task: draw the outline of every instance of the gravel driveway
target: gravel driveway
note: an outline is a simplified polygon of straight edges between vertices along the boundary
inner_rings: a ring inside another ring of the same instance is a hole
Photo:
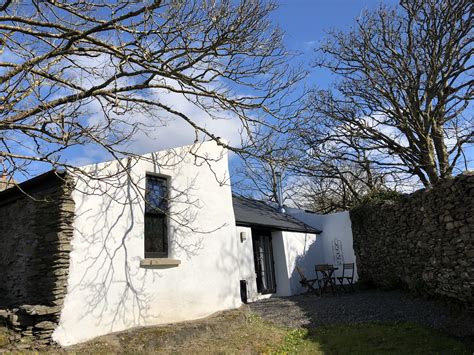
[[[442,303],[413,297],[409,294],[399,291],[364,290],[353,293],[334,296],[328,296],[320,297],[310,294],[301,295],[284,298],[272,298],[249,304],[250,308],[265,319],[289,327],[316,327],[325,325],[359,323],[377,321],[398,321],[415,323],[442,330],[459,337],[474,337],[474,317],[467,314],[448,310]]]

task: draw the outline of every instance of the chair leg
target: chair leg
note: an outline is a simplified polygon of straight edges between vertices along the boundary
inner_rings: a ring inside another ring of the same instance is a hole
[[[323,296],[322,295],[322,288],[321,283],[318,279],[317,284],[318,287],[316,291],[319,297]]]
[[[346,288],[344,284],[344,280],[343,279],[339,279],[339,281],[341,288],[344,292],[347,292]]]
[[[334,284],[337,296],[338,295],[341,293],[341,289],[338,284],[336,279],[334,279]]]
[[[350,289],[352,292],[356,292],[355,291],[353,283],[353,279],[351,279],[347,280],[349,281]]]
[[[324,293],[326,293],[328,289],[328,282],[327,280],[323,280],[322,285],[320,296],[322,297]]]

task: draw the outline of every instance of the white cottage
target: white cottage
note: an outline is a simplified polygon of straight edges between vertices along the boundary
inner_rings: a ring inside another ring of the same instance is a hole
[[[333,256],[322,249],[334,239],[343,239],[347,245],[346,262],[354,260],[348,215],[340,219],[337,225],[347,225],[349,230],[331,235],[330,228],[324,231],[327,240],[323,243],[319,238],[321,221],[302,222],[288,213],[283,213],[263,202],[232,195],[229,179],[227,151],[213,142],[199,144],[145,155],[142,159],[127,159],[84,167],[90,177],[75,178],[51,172],[22,184],[22,188],[34,196],[54,196],[51,200],[61,202],[46,210],[38,211],[23,193],[10,189],[0,193],[0,217],[4,217],[0,241],[5,247],[1,258],[7,271],[0,280],[7,293],[0,302],[0,308],[15,309],[31,318],[28,325],[17,325],[41,335],[48,334],[61,345],[71,345],[104,334],[137,326],[161,324],[203,318],[217,311],[239,307],[245,299],[251,301],[270,296],[289,296],[302,292],[296,264],[311,273],[316,263],[333,262]],[[16,262],[32,274],[38,284],[45,285],[45,272],[52,281],[45,286],[42,299],[35,295],[36,283],[26,282],[19,289],[16,271],[11,267]],[[25,216],[24,230],[20,227],[14,230],[7,217],[15,210],[29,210],[31,222]],[[20,240],[30,245],[31,255],[15,259]],[[48,331],[39,331],[35,325],[45,321],[50,323]],[[38,232],[35,228],[42,223],[52,227],[46,232]],[[44,272],[33,268],[38,264],[35,255],[40,255]],[[25,305],[42,307],[43,316]],[[114,174],[123,166],[127,167],[127,174]],[[72,180],[74,188],[68,189],[65,182]],[[47,248],[43,235],[50,235]],[[58,219],[51,224],[45,218]],[[46,211],[54,216],[42,216]],[[46,256],[42,254],[44,250],[50,250]],[[99,178],[106,173],[108,179]]]

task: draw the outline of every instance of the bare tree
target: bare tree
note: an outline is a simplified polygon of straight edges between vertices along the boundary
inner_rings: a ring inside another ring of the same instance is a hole
[[[415,180],[407,175],[401,175],[397,170],[378,165],[378,160],[383,158],[375,152],[365,148],[364,142],[355,136],[345,137],[343,141],[335,139],[332,133],[333,127],[323,125],[325,121],[319,121],[320,125],[305,126],[304,130],[300,125],[295,131],[291,141],[295,142],[293,149],[295,158],[288,167],[295,175],[300,176],[301,182],[295,188],[295,200],[299,206],[320,213],[326,213],[347,210],[360,203],[368,196],[375,196],[385,192],[396,191],[412,191],[418,186]]]
[[[169,93],[180,95],[214,119],[225,118],[239,120],[246,135],[250,135],[256,126],[267,123],[265,116],[279,116],[283,96],[302,75],[300,71],[291,71],[286,64],[288,54],[282,46],[280,31],[270,24],[269,15],[275,7],[274,1],[255,0],[249,1],[114,0],[66,1],[42,0],[22,1],[5,0],[0,5],[0,151],[6,176],[21,175],[28,177],[31,162],[70,167],[64,157],[66,152],[79,145],[97,146],[116,158],[133,155],[123,147],[137,132],[158,129],[169,120],[183,120],[196,130],[196,140],[212,139],[226,145],[210,128],[199,124],[178,107],[167,104],[163,97]],[[135,119],[137,113],[150,117],[146,122]],[[291,118],[286,105],[285,116]],[[246,149],[232,146],[235,151]]]
[[[307,164],[299,164],[291,166],[291,170],[301,176],[299,185],[294,187],[294,199],[299,206],[320,213],[329,213],[347,210],[358,204],[367,196],[378,192],[387,189],[390,181],[389,176],[386,176],[372,169],[371,162],[366,158],[360,157],[360,160],[356,162],[350,162],[343,160],[335,160],[336,155],[322,154],[313,155],[311,159],[307,159]]]
[[[278,202],[278,181],[281,181],[284,202],[289,205],[312,210],[316,212],[325,213],[346,210],[361,202],[364,197],[386,188],[390,183],[394,189],[394,180],[390,174],[374,169],[366,151],[355,148],[345,150],[329,141],[324,141],[323,136],[316,138],[317,131],[312,130],[308,141],[302,126],[297,124],[295,128],[288,128],[282,133],[274,130],[259,132],[257,142],[250,146],[249,152],[234,169],[233,180],[234,191],[245,196],[263,199],[267,201]],[[318,144],[307,148],[318,139]]]
[[[315,67],[327,69],[340,79],[328,90],[315,90],[311,96],[307,116],[302,120],[295,134],[301,146],[306,166],[316,170],[315,174],[322,178],[339,178],[348,189],[350,184],[344,183],[344,176],[360,177],[369,190],[373,184],[370,178],[376,175],[395,182],[415,176],[425,187],[449,177],[458,169],[464,169],[468,163],[463,152],[465,145],[473,143],[472,99],[473,95],[472,29],[473,25],[473,2],[468,0],[402,0],[397,8],[389,8],[382,6],[375,12],[364,11],[350,32],[332,31],[319,49]],[[364,173],[350,173],[355,166]],[[341,174],[338,170],[342,167],[349,170]]]
[[[283,200],[288,200],[292,198],[289,193],[292,178],[294,177],[289,167],[294,157],[293,152],[284,136],[287,132],[281,134],[274,130],[265,132],[259,131],[258,138],[253,144],[248,143],[249,153],[244,155],[240,162],[235,168],[233,174],[233,190],[238,193],[245,196],[273,202],[278,202],[279,194],[279,188],[278,184],[282,184]]]

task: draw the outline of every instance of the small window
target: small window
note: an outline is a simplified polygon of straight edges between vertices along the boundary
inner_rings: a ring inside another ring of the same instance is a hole
[[[151,258],[168,257],[168,235],[167,230],[168,194],[167,179],[159,176],[147,175],[146,178],[145,205],[145,223],[144,227],[145,233],[145,258]]]

